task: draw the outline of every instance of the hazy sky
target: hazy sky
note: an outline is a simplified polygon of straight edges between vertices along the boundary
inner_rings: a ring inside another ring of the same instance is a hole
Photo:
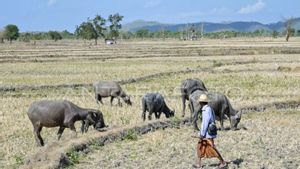
[[[94,17],[97,13],[106,18],[109,15],[117,12],[124,16],[123,24],[139,19],[151,21],[157,21],[167,23],[182,23],[206,21],[212,22],[235,21],[258,21],[264,23],[276,22],[289,17],[300,17],[300,0],[0,0],[0,29],[8,24],[17,24],[21,32],[28,31],[41,31],[56,30],[60,31],[66,29],[73,32],[76,26],[89,17]]]

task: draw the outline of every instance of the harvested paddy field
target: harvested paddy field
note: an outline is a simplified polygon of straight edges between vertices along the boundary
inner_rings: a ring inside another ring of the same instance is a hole
[[[45,150],[53,145],[63,146],[70,141],[79,140],[99,134],[92,129],[86,134],[78,134],[77,138],[73,138],[71,132],[67,129],[64,133],[61,141],[57,141],[57,128],[44,128],[41,134],[48,146],[41,148],[36,147],[32,127],[26,113],[29,106],[33,101],[45,99],[68,100],[82,107],[99,109],[103,112],[105,120],[112,130],[143,124],[141,117],[141,96],[148,92],[159,92],[163,94],[169,107],[176,110],[174,121],[181,120],[180,82],[188,78],[199,78],[204,82],[209,91],[221,92],[228,96],[234,108],[238,109],[250,106],[277,102],[284,103],[290,101],[298,102],[300,94],[300,38],[293,38],[288,44],[282,39],[272,39],[268,38],[256,39],[244,39],[185,41],[168,40],[164,41],[120,41],[119,45],[107,46],[102,44],[97,46],[90,45],[81,41],[62,41],[58,42],[42,41],[35,45],[28,43],[0,44],[0,129],[0,144],[0,168],[17,168],[27,163],[27,159],[36,153]],[[261,113],[245,112],[239,125],[244,126],[248,130],[228,131],[220,131],[217,145],[226,158],[235,161],[228,166],[232,168],[299,168],[299,160],[294,158],[299,148],[299,140],[294,133],[299,133],[299,110],[296,105],[292,110],[272,110],[268,109]],[[73,168],[111,168],[189,168],[195,157],[194,146],[197,141],[189,137],[195,133],[190,126],[183,125],[180,129],[172,128],[158,131],[142,136],[138,135],[136,140],[117,141],[113,143],[91,149],[89,153],[79,156]],[[130,95],[134,106],[110,106],[109,99],[104,99],[104,105],[97,106],[91,84],[99,80],[112,80],[122,82],[123,89]],[[285,150],[283,138],[288,138],[292,140]],[[205,167],[209,168],[217,162],[208,160]],[[78,132],[80,127],[79,121],[76,127]]]
[[[280,112],[274,111],[259,113],[244,114],[242,126],[248,126],[237,131],[231,131],[219,132],[219,137],[216,141],[216,146],[226,160],[230,162],[228,168],[298,168],[300,163],[298,156],[300,152],[300,138],[294,134],[300,132],[300,113],[294,110],[285,110]],[[171,168],[186,169],[191,168],[196,158],[195,148],[198,140],[190,137],[196,134],[190,126],[183,126],[179,129],[169,129],[161,130],[141,136],[134,139],[116,142],[106,146],[94,146],[91,152],[87,156],[83,153],[79,154],[79,158],[75,162],[79,164],[74,164],[71,168],[124,168],[162,168],[166,169]],[[203,168],[217,168],[219,161],[216,159],[207,159],[203,161]]]

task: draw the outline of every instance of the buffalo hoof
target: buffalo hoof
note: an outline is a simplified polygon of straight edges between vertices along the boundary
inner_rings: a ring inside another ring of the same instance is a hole
[[[202,166],[197,164],[193,164],[192,167],[195,168],[202,168]]]

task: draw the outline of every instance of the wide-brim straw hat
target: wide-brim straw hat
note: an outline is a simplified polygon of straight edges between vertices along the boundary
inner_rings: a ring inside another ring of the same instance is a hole
[[[198,100],[198,102],[203,102],[208,103],[209,101],[209,99],[207,95],[205,94],[201,94]]]

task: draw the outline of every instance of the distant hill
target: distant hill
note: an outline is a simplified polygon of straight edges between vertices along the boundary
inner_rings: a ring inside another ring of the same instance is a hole
[[[126,24],[122,26],[122,29],[125,31],[135,31],[140,29],[144,27],[156,26],[163,25],[164,25],[164,24],[157,22],[151,21],[137,20]]]
[[[235,22],[219,23],[205,22],[189,23],[189,25],[194,25],[195,29],[200,29],[202,24],[204,25],[204,31],[207,32],[214,32],[228,30],[243,32],[252,32],[256,30],[262,30],[260,29],[269,30],[273,30],[280,31],[284,30],[284,23],[282,22],[273,23],[269,24],[263,24],[259,22],[246,22],[239,21]],[[147,29],[152,32],[162,30],[178,31],[182,30],[187,27],[187,24],[168,24],[151,21],[152,22],[142,20],[139,20],[123,25],[123,30],[132,32],[136,32],[138,30],[143,29]],[[300,29],[300,18],[296,18],[295,17],[293,26],[296,30]]]

